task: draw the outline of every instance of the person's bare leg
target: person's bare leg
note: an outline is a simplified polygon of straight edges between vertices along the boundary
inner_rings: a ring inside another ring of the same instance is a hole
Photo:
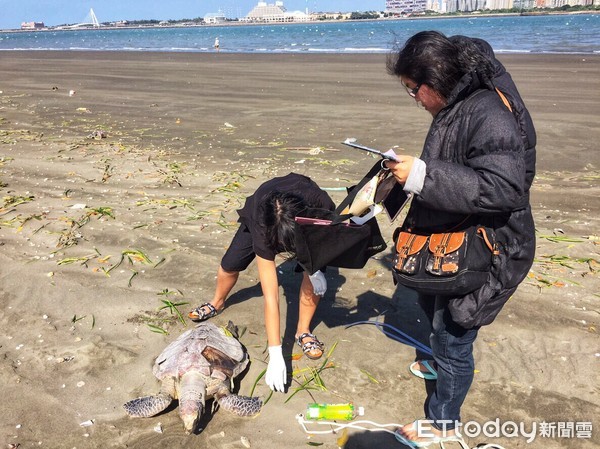
[[[224,308],[225,302],[231,291],[235,285],[239,277],[239,272],[233,271],[231,272],[224,270],[220,265],[217,272],[217,279],[216,286],[213,298],[209,303],[219,312]],[[199,319],[200,311],[204,314],[204,316],[208,315],[211,311],[206,305],[190,312],[190,318],[195,319]]]
[[[219,311],[223,309],[226,300],[237,281],[239,277],[239,272],[233,271],[232,272],[226,271],[220,266],[219,266],[217,274],[217,281],[214,295],[211,304]]]
[[[307,274],[303,272],[303,280],[300,288],[299,303],[299,316],[295,338],[297,339],[302,333],[310,333],[310,328],[311,322],[320,301],[320,296],[314,294],[313,286]],[[310,355],[314,357],[318,357],[322,354],[322,350],[315,349],[309,352]],[[303,341],[305,342],[311,339],[306,337]]]

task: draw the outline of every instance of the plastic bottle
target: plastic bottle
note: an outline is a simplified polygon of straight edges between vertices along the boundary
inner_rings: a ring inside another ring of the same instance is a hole
[[[365,413],[363,407],[359,407],[355,409],[354,405],[351,403],[337,404],[324,404],[310,403],[307,408],[306,418],[314,420],[344,420],[348,421],[353,419],[357,416],[361,416]]]

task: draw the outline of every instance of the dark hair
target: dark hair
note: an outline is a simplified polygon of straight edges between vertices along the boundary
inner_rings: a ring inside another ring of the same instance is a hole
[[[304,199],[299,195],[294,193],[277,191],[277,189],[266,196],[262,207],[263,213],[263,222],[265,226],[265,231],[266,243],[270,248],[279,253],[284,252],[288,253],[289,257],[293,258],[295,254],[295,217],[306,209],[306,205]]]
[[[426,84],[445,98],[449,97],[452,91],[465,74],[476,71],[489,78],[493,71],[491,62],[468,37],[458,36],[454,39],[447,37],[443,34],[436,31],[424,31],[416,34],[407,40],[403,47],[387,56],[387,70],[391,75],[407,77],[418,84]]]

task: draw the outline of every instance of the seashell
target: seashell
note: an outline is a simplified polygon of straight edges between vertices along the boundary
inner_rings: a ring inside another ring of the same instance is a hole
[[[251,447],[250,442],[248,438],[244,436],[243,435],[240,439],[241,442],[244,447],[249,448]]]
[[[79,425],[82,427],[88,427],[93,425],[95,420],[91,419],[80,423]]]

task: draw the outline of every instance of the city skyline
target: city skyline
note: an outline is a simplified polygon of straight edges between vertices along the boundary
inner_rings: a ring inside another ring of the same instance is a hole
[[[4,1],[3,12],[0,16],[0,29],[19,29],[22,22],[43,22],[47,26],[81,23],[93,8],[100,22],[111,22],[123,20],[168,20],[191,19],[222,11],[225,15],[233,17],[243,17],[257,4],[259,0],[207,0],[197,3],[186,0],[172,0],[168,2],[156,1],[130,0],[126,2],[119,0],[105,0],[101,2],[94,2],[78,0],[23,0],[19,2]],[[343,2],[332,0],[284,0],[284,5],[288,10],[315,11],[381,11],[385,9],[385,0],[347,0]],[[276,0],[268,0],[267,3],[274,3]]]

